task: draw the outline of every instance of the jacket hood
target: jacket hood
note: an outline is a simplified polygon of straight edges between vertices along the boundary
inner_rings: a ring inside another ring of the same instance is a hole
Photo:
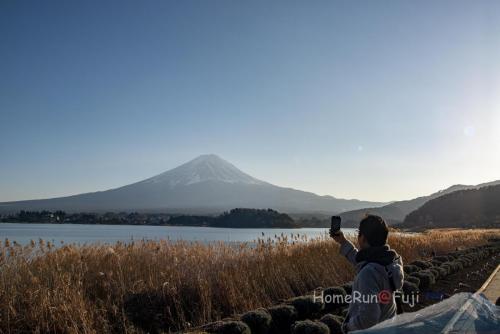
[[[393,279],[395,290],[399,290],[402,288],[404,280],[404,273],[402,263],[400,257],[398,256],[399,261],[395,261],[392,263],[386,266],[389,277]]]
[[[370,262],[374,262],[385,266],[390,264],[394,261],[398,254],[387,245],[375,247],[370,247],[360,250],[356,255],[356,260],[358,263],[364,261]]]
[[[402,289],[404,277],[403,269],[401,257],[387,245],[377,247],[371,247],[361,250],[356,255],[357,266],[358,271],[368,263],[373,263],[377,264],[377,270],[381,272],[381,275],[384,271],[392,280],[396,290]]]

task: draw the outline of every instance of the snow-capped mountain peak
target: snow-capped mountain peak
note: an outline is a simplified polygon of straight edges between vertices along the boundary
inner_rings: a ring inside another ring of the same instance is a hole
[[[17,212],[21,210],[39,211],[44,210],[62,210],[70,212],[150,211],[172,213],[206,212],[213,213],[234,208],[271,208],[287,212],[323,212],[334,213],[349,210],[380,206],[386,203],[381,203],[339,199],[328,196],[319,196],[312,193],[273,185],[255,178],[243,172],[230,163],[215,155],[211,154],[200,156],[176,168],[141,181],[113,189],[58,198],[0,203],[0,212]]]
[[[265,182],[258,180],[243,172],[227,161],[214,154],[206,154],[198,157],[178,167],[148,179],[142,182],[149,183],[166,183],[171,187],[175,187],[181,185],[186,186],[193,184],[210,181],[215,181],[229,183],[252,184],[265,184]]]

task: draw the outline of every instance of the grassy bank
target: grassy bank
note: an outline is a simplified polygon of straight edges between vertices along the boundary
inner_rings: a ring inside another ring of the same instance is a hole
[[[220,243],[209,245],[188,243],[154,242],[137,242],[128,244],[77,246],[69,245],[57,248],[41,241],[24,247],[4,241],[0,249],[0,332],[44,332],[71,333],[134,332],[139,331],[140,323],[160,319],[173,330],[201,324],[235,313],[270,305],[278,300],[306,293],[319,286],[336,285],[352,279],[354,271],[338,253],[338,246],[330,240],[318,239],[303,244],[296,236],[293,244],[286,237],[260,242],[256,248],[245,245],[237,247]],[[389,244],[400,253],[406,262],[429,255],[432,251],[443,253],[456,249],[485,243],[488,238],[500,237],[500,230],[446,230],[413,235],[391,236]]]

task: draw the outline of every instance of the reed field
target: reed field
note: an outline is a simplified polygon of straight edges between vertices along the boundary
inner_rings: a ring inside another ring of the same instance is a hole
[[[338,245],[327,237],[308,240],[297,235],[288,235],[265,240],[258,240],[257,244],[244,244],[234,245],[221,243],[205,244],[188,242],[146,241],[129,243],[55,246],[40,240],[23,247],[5,239],[0,246],[0,333],[36,332],[41,333],[141,333],[141,322],[160,321],[172,331],[185,329],[258,307],[271,305],[279,300],[306,293],[320,286],[325,287],[351,281],[354,270],[340,254]],[[491,238],[500,238],[500,230],[437,230],[418,234],[391,234],[389,244],[402,255],[405,262],[429,256],[433,250],[437,254],[485,243]]]

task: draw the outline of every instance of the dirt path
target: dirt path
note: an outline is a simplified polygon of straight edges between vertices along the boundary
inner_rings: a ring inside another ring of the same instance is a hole
[[[500,264],[495,270],[488,280],[485,284],[484,290],[482,292],[486,297],[487,298],[494,303],[500,298]]]

